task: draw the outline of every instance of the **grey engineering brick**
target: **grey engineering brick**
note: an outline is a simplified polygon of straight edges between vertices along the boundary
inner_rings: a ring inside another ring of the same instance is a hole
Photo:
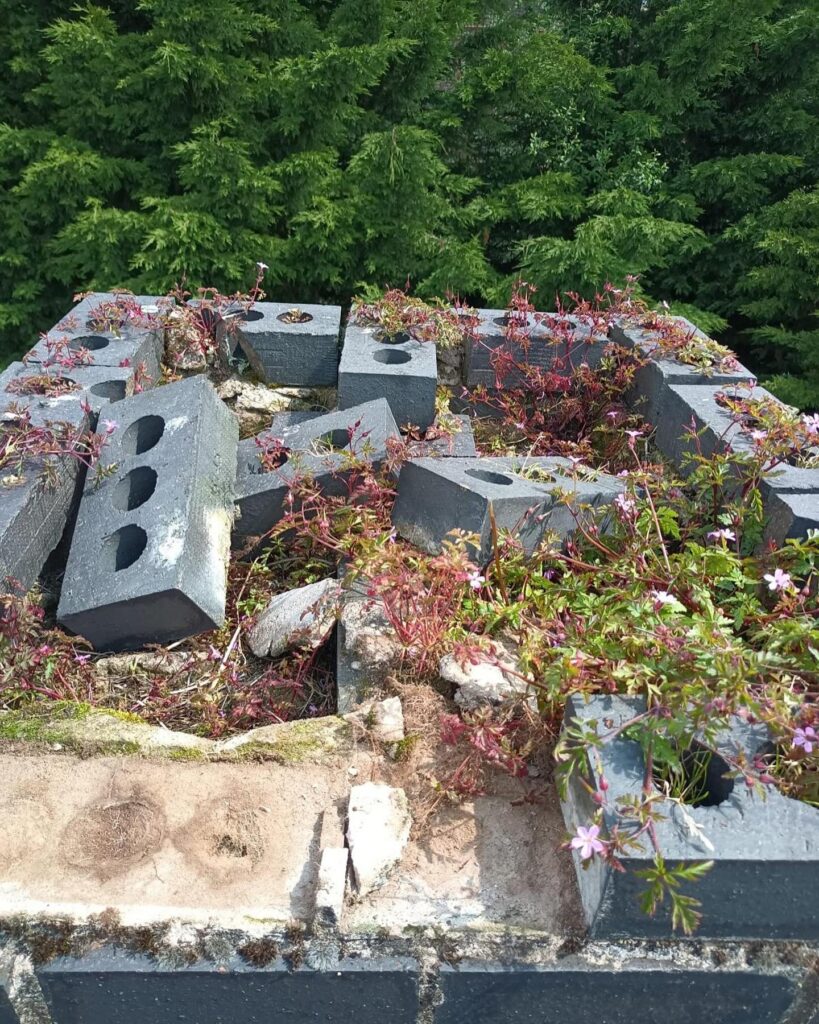
[[[227,967],[205,963],[179,968],[166,968],[147,958],[104,949],[80,959],[61,958],[39,969],[38,976],[56,1024],[177,1024],[184,1019],[196,1024],[271,1024],[281,1021],[327,1024],[415,1024],[419,1010],[417,964],[405,959],[341,960],[330,970],[289,970],[281,960],[255,970],[237,959]]]
[[[355,407],[320,415],[283,427],[275,432],[267,430],[258,436],[261,441],[266,437],[278,437],[288,451],[287,460],[278,468],[264,473],[259,457],[260,448],[253,437],[240,442],[238,451],[236,493],[239,516],[235,525],[235,537],[262,537],[282,518],[285,498],[292,483],[299,475],[308,474],[315,478],[326,493],[342,493],[346,452],[350,453],[349,429],[354,428],[352,451],[369,459],[378,466],[387,454],[387,439],[401,436],[386,400],[381,398]]]
[[[141,365],[154,383],[161,377],[161,361],[164,351],[164,332],[161,326],[124,326],[116,331],[106,331],[90,325],[89,316],[101,303],[114,301],[118,296],[114,293],[93,293],[82,300],[48,332],[47,338],[52,342],[65,338],[70,349],[86,348],[94,365],[116,367],[124,364],[136,369]],[[163,297],[149,296],[120,296],[138,301],[147,317],[155,316],[170,301]],[[54,360],[45,339],[41,338],[25,357],[26,362],[48,364]]]
[[[665,414],[664,409],[668,385],[732,385],[748,384],[755,379],[750,370],[740,364],[733,370],[715,370],[709,373],[671,358],[655,358],[657,347],[656,336],[651,331],[629,323],[626,319],[610,328],[609,336],[611,341],[628,349],[638,349],[651,360],[636,372],[633,385],[627,397],[630,405],[651,423],[658,423]],[[695,336],[706,337],[693,323],[679,316],[678,321]]]
[[[198,376],[123,400],[117,407],[118,427],[103,452],[101,467],[114,467],[112,474],[99,481],[91,474],[84,490],[63,583],[57,619],[70,630],[85,635],[97,649],[131,649],[153,642],[167,642],[220,626],[224,619],[226,571],[232,515],[238,424],[205,377]]]
[[[284,385],[319,387],[324,386],[336,386],[339,361],[339,345],[341,310],[340,306],[318,305],[299,305],[261,302],[255,304],[248,310],[236,311],[237,333],[240,346],[252,368],[263,381]],[[289,319],[291,313],[299,313],[304,319]],[[229,311],[224,314],[226,319],[232,315]]]
[[[403,428],[409,423],[425,431],[434,421],[437,380],[436,348],[433,343],[410,340],[402,342],[381,342],[372,329],[350,325],[346,328],[338,378],[338,399],[340,408],[346,409],[380,397],[386,397],[398,426]]]
[[[742,398],[750,397],[778,401],[768,391],[758,386],[753,388],[720,386],[669,385],[666,390],[663,415],[658,423],[655,435],[656,446],[686,473],[688,466],[684,456],[696,450],[687,429],[693,421],[700,436],[699,444],[705,457],[729,447],[737,452],[752,452],[753,440],[740,424],[733,421],[731,412],[716,400],[720,392]],[[809,529],[819,528],[819,470],[782,465],[767,473],[762,482],[761,490],[768,521],[765,538],[780,543],[787,537],[804,537]]]
[[[729,765],[718,755],[744,752],[750,757],[767,748],[768,738],[763,728],[736,724],[720,738],[709,768],[710,794],[708,803],[696,806],[661,800],[655,808],[661,816],[656,826],[659,847],[667,863],[713,861],[715,866],[687,890],[702,903],[703,918],[697,932],[698,938],[818,940],[819,919],[810,900],[804,899],[819,876],[819,809],[770,789],[763,798],[739,781],[724,777]],[[654,938],[671,936],[670,914],[644,915],[638,904],[645,882],[634,873],[652,866],[654,853],[646,837],[622,858],[626,873],[613,872],[598,859],[584,871],[577,854],[573,854],[584,913],[594,935],[605,938],[634,937]],[[637,742],[620,737],[598,748],[591,771],[594,779],[602,772],[608,781],[607,801],[610,808],[625,797],[639,795],[645,764],[641,747]],[[567,720],[576,720],[604,735],[645,708],[640,698],[593,697],[586,703],[578,696],[568,701]],[[594,810],[588,793],[579,779],[573,777],[562,809],[569,832],[589,823]],[[614,812],[606,810],[604,819],[607,829],[617,823]]]
[[[508,310],[481,309],[476,311],[481,321],[476,331],[476,338],[466,343],[465,367],[465,381],[467,385],[482,385],[493,390],[498,384],[492,357],[499,349],[507,349],[515,361],[558,373],[565,373],[584,362],[593,367],[599,365],[608,344],[607,338],[591,338],[591,332],[570,315],[559,319],[572,325],[572,334],[564,341],[557,342],[549,329],[550,320],[557,320],[557,314],[540,314],[537,319],[529,313],[526,325],[529,335],[528,351],[515,341],[507,338],[504,333]],[[518,370],[511,370],[500,384],[512,387],[523,378]]]
[[[454,458],[473,458],[478,456],[470,417],[466,414],[461,414],[450,418],[457,420],[458,424],[452,434],[443,433],[435,438],[408,442],[410,449],[414,457],[436,456]],[[431,431],[436,433],[437,421],[432,426]]]
[[[61,540],[86,469],[77,458],[66,456],[28,460],[19,475],[14,466],[0,470],[0,592],[10,588],[7,581],[14,580],[22,591],[28,591],[36,580],[48,557]],[[16,416],[15,410],[29,410],[32,426],[66,424],[74,434],[89,427],[88,418],[76,397],[70,395],[59,398],[15,396],[4,394],[0,398],[0,433]]]
[[[567,958],[556,964],[542,967],[523,964],[469,963],[441,966],[441,1000],[434,1013],[434,1024],[585,1024],[596,1020],[602,1024],[692,1024],[696,1021],[711,1021],[715,1024],[780,1024],[794,999],[795,984],[788,976],[741,970],[677,969],[662,961],[644,961],[610,968],[589,964],[576,958]]]
[[[531,552],[547,531],[553,531],[566,538],[575,527],[575,516],[583,505],[595,506],[610,502],[622,488],[620,481],[602,475],[594,480],[573,477],[567,469],[565,460],[496,458],[455,459],[422,458],[409,460],[402,466],[392,520],[401,536],[426,551],[433,553],[440,551],[444,538],[452,531],[458,529],[479,535],[478,546],[470,545],[471,556],[481,565],[491,557],[491,511],[498,528],[516,532],[526,550]],[[538,471],[538,479],[527,478],[526,469]]]
[[[64,397],[85,401],[91,408],[94,420],[103,408],[132,394],[134,390],[135,368],[91,365],[64,369],[54,366],[46,367],[36,363],[15,362],[9,365],[0,377],[0,388],[3,392],[2,401],[15,400],[20,396],[9,390],[7,386],[18,379],[47,376],[54,379],[70,381],[77,385],[77,389]]]

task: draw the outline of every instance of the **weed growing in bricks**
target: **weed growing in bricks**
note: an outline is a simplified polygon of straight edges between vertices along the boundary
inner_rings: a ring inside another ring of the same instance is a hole
[[[0,417],[0,473],[5,474],[3,481],[6,486],[24,481],[28,466],[36,463],[38,473],[44,473],[47,483],[57,471],[56,460],[62,457],[74,459],[88,467],[94,466],[98,461],[101,450],[107,438],[116,426],[112,421],[107,421],[101,433],[93,432],[58,421],[41,425],[33,425],[29,409],[11,404]]]
[[[360,326],[374,328],[382,339],[389,342],[409,338],[423,342],[433,342],[442,348],[455,347],[474,335],[478,320],[474,310],[466,306],[447,304],[441,301],[427,302],[409,295],[406,291],[396,288],[369,302],[362,299],[355,300],[350,315],[350,322]]]

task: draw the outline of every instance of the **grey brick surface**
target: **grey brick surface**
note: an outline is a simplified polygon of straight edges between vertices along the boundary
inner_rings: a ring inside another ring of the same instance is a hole
[[[662,800],[656,808],[663,817],[656,826],[659,846],[667,863],[714,861],[714,867],[689,890],[701,902],[703,915],[697,938],[774,939],[819,939],[819,920],[811,901],[804,898],[819,876],[819,810],[771,789],[763,799],[739,781],[722,780],[719,765],[715,766],[715,805],[685,806]],[[625,873],[611,872],[597,860],[585,872],[576,857],[575,864],[586,919],[596,936],[606,938],[671,936],[670,915],[645,916],[637,903],[644,884],[634,873],[651,865],[654,854],[647,841],[624,858]],[[638,743],[620,738],[600,748],[592,772],[603,772],[609,784],[607,797],[611,806],[625,795],[639,793],[645,763]],[[639,699],[612,696],[570,700],[566,716],[588,724],[594,722],[599,733],[609,733],[645,706]],[[766,747],[767,736],[762,729],[738,725],[720,739],[717,751],[754,754]],[[574,778],[562,808],[569,832],[589,823],[593,812],[586,789]],[[616,819],[609,814],[605,824],[612,825]]]
[[[119,332],[97,330],[89,325],[88,316],[101,302],[115,300],[115,293],[93,293],[82,300],[47,333],[50,339],[67,338],[71,347],[84,347],[89,350],[93,365],[116,367],[126,363],[135,369],[142,363],[153,382],[157,382],[161,374],[160,364],[164,349],[164,335],[162,329],[124,326]],[[25,357],[27,361],[35,363],[48,363],[51,358],[45,340],[40,339]],[[133,296],[140,304],[146,313],[157,313],[168,300],[158,296]]]
[[[85,635],[97,649],[130,649],[151,642],[166,642],[219,626],[223,618],[239,424],[204,377],[195,377],[123,400],[117,407],[118,428],[103,453],[102,466],[116,466],[114,473],[100,482],[89,476],[81,502],[58,610],[58,619],[66,628]]]
[[[528,351],[504,336],[506,310],[482,309],[477,311],[481,321],[476,333],[477,337],[471,343],[467,340],[464,367],[465,383],[470,386],[479,385],[494,389],[498,383],[492,361],[493,355],[497,350],[506,348],[515,361],[558,373],[569,373],[572,367],[585,362],[594,368],[599,365],[608,344],[607,338],[592,339],[589,330],[579,324],[575,317],[562,317],[574,325],[574,335],[568,343],[555,343],[549,329],[549,318],[556,315],[547,314],[547,319],[536,321],[533,315],[529,316],[530,343]],[[513,386],[523,378],[521,371],[511,371],[503,382],[504,386]]]
[[[434,1013],[434,1024],[628,1024],[690,1024],[707,1021],[717,1024],[780,1024],[794,997],[794,983],[787,977],[742,971],[680,970],[658,962],[618,969],[595,968],[569,959],[552,967],[467,963],[454,967],[443,965],[441,976],[443,1000]]]
[[[7,385],[16,379],[46,374],[51,377],[64,379],[74,382],[79,388],[65,397],[88,402],[95,417],[106,407],[132,394],[134,390],[135,372],[134,368],[90,365],[63,370],[57,367],[44,367],[36,363],[15,362],[9,365],[0,377],[0,389],[3,393],[2,401],[15,401],[19,396],[7,390]]]
[[[687,430],[692,421],[697,431],[702,454],[707,457],[730,448],[737,452],[751,453],[754,440],[733,421],[729,411],[717,402],[717,394],[722,391],[742,397],[750,396],[777,401],[766,389],[757,386],[752,390],[722,386],[668,385],[662,415],[657,425],[655,440],[656,446],[684,472],[690,471],[686,455],[695,452],[695,444]],[[768,520],[765,538],[780,543],[787,537],[799,537],[819,525],[819,470],[782,465],[765,475],[761,489]]]
[[[412,451],[415,457],[435,456],[453,458],[474,458],[478,455],[470,416],[466,414],[457,415],[459,425],[453,434],[443,436],[430,440],[415,441],[411,443]]]
[[[290,323],[282,319],[296,304],[257,302],[248,312],[242,311],[237,314],[237,334],[240,347],[251,366],[263,381],[282,385],[305,386],[335,386],[337,381],[341,319],[341,308],[337,306],[299,304],[297,308],[312,319],[302,323]]]
[[[16,580],[23,591],[29,590],[36,580],[48,557],[61,540],[85,474],[85,468],[74,457],[49,458],[52,471],[47,479],[44,460],[30,460],[25,466],[20,481],[9,469],[0,474],[0,591],[8,589],[4,581],[10,578]],[[11,406],[18,410],[29,409],[32,425],[39,426],[54,423],[68,423],[75,431],[88,429],[89,421],[75,396],[56,398],[13,396],[3,394],[0,398],[0,430],[3,419],[13,416]]]
[[[146,958],[104,950],[80,960],[61,959],[39,969],[38,976],[56,1024],[179,1024],[180,1020],[198,1024],[354,1024],[415,1024],[418,1012],[418,968],[413,961],[393,959],[340,961],[331,971],[289,970],[280,960],[263,969],[252,969],[240,963],[231,963],[229,970],[209,963],[175,970],[161,968]]]
[[[264,534],[282,518],[285,498],[293,479],[302,474],[311,474],[326,493],[341,493],[344,485],[345,448],[349,451],[347,440],[349,427],[356,427],[353,441],[355,452],[365,456],[378,466],[386,456],[388,437],[399,437],[399,431],[386,400],[382,398],[355,407],[320,415],[298,422],[291,421],[275,431],[265,431],[261,436],[277,436],[289,450],[288,460],[280,468],[264,473],[259,458],[259,447],[253,437],[239,443],[237,467],[236,500],[240,515],[235,524],[235,536],[239,538],[256,537]]]
[[[19,1020],[2,986],[0,986],[0,1024],[19,1024]]]
[[[414,341],[386,343],[380,341],[372,330],[349,324],[345,333],[338,377],[338,399],[340,408],[346,409],[380,397],[386,398],[398,425],[402,428],[410,423],[425,431],[434,421],[437,380],[436,350],[434,344]]]
[[[546,532],[555,531],[565,538],[576,525],[572,510],[584,505],[597,505],[611,500],[621,489],[621,484],[612,478],[602,476],[595,481],[574,479],[566,469],[565,459],[534,459],[524,460],[505,458],[460,459],[421,458],[410,460],[402,466],[392,520],[401,536],[431,554],[440,551],[444,538],[452,531],[458,529],[479,535],[478,545],[470,545],[471,556],[481,565],[491,556],[491,510],[498,528],[516,532],[527,551],[532,551]],[[524,464],[531,469],[536,468],[549,474],[550,480],[532,480],[521,474]],[[560,499],[567,492],[572,497],[568,504]]]
[[[644,355],[651,356],[651,361],[637,371],[632,388],[627,397],[628,403],[651,423],[659,423],[665,413],[665,404],[668,397],[667,390],[668,385],[687,385],[718,386],[746,384],[756,379],[754,374],[740,363],[733,371],[718,370],[708,373],[674,359],[655,357],[657,346],[656,336],[650,331],[623,321],[611,328],[609,336],[612,342],[629,349],[639,349]],[[707,337],[693,323],[679,316],[678,320],[696,336]]]

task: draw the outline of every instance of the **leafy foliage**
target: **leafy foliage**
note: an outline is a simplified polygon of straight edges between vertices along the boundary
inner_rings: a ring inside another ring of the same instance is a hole
[[[0,327],[4,357],[25,348],[65,310],[73,290],[127,287],[138,293],[163,293],[185,276],[192,291],[207,282],[226,295],[248,285],[243,271],[257,259],[271,266],[263,285],[272,298],[342,300],[386,286],[405,287],[408,276],[420,297],[458,293],[471,305],[500,304],[519,275],[550,297],[571,289],[587,293],[638,273],[649,302],[665,299],[710,332],[731,325],[732,342],[784,398],[809,407],[819,402],[816,307],[819,31],[814,4],[792,0],[598,0],[519,6],[492,0],[154,0],[67,6],[46,0],[14,9],[0,41]]]

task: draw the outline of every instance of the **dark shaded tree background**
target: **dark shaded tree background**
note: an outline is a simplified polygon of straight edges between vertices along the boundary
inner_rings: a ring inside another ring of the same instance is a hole
[[[76,289],[123,287],[146,293],[165,291],[181,278],[230,290],[248,285],[257,259],[271,266],[264,285],[274,299],[347,301],[354,292],[410,280],[421,295],[454,290],[477,304],[503,304],[518,275],[538,285],[543,307],[569,288],[588,293],[605,281],[640,273],[642,290],[734,344],[784,399],[808,407],[819,406],[819,130],[819,0],[557,0],[537,4],[465,0],[113,0],[105,5],[0,0],[5,29],[0,40],[0,357],[25,349],[66,310]]]

